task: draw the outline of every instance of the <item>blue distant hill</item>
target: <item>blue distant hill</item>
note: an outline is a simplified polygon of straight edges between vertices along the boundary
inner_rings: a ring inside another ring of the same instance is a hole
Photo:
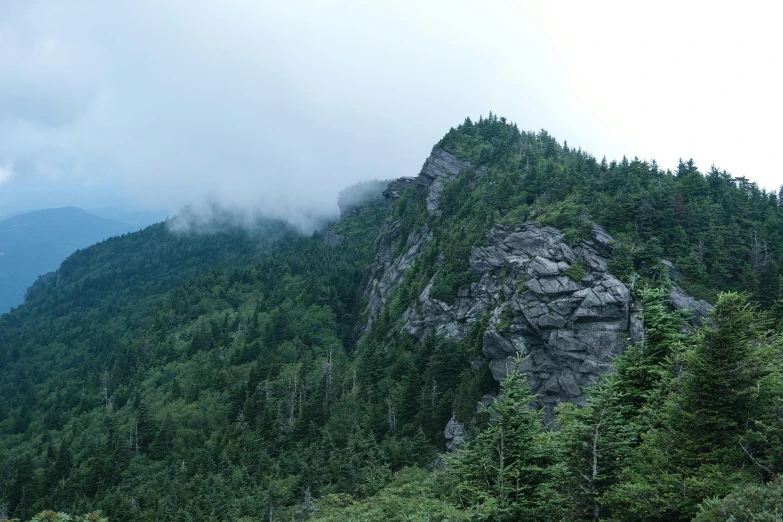
[[[0,220],[0,315],[23,302],[26,290],[42,275],[55,270],[73,252],[108,238],[138,230],[149,223],[129,223],[97,216],[84,210],[74,207],[65,207],[27,212]]]

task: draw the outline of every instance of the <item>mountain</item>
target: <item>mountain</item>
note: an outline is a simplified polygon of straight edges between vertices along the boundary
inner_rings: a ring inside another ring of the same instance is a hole
[[[99,217],[137,226],[141,228],[157,223],[165,221],[169,215],[164,211],[134,211],[122,209],[115,207],[102,207],[98,208],[93,208],[85,209],[90,213]]]
[[[140,229],[137,225],[102,218],[75,207],[65,207],[22,213],[0,221],[0,314],[22,303],[27,288],[36,281],[38,276],[55,270],[64,259],[75,251],[111,237],[128,233]]]
[[[56,276],[39,281],[23,305],[0,318],[0,504],[20,519],[46,508],[82,513],[100,510],[112,520],[478,520],[687,520],[716,513],[746,514],[773,504],[780,488],[772,480],[783,468],[783,354],[780,341],[783,214],[780,197],[714,168],[704,175],[689,161],[672,173],[637,159],[607,162],[559,143],[545,132],[527,133],[495,115],[451,129],[435,146],[417,176],[348,188],[341,196],[341,219],[308,236],[281,222],[263,221],[255,228],[209,227],[210,233],[184,233],[163,223],[80,250],[64,261]]]

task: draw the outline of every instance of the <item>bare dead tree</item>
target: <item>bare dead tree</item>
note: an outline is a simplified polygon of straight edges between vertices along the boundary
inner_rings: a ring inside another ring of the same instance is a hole
[[[135,421],[129,430],[129,437],[126,442],[128,448],[132,451],[139,453],[141,447],[141,443],[138,432],[138,423]]]
[[[388,420],[389,426],[391,431],[395,431],[396,427],[396,412],[393,405],[391,396],[388,396],[387,400],[388,410]]]
[[[295,413],[296,399],[298,391],[298,375],[294,375],[293,382],[293,386],[291,394],[289,398],[289,426],[293,425],[295,418]]]
[[[104,403],[106,409],[109,409],[110,403],[110,398],[108,392],[108,387],[109,373],[105,370],[102,375],[102,381],[101,392]]]
[[[703,266],[706,253],[706,247],[705,242],[703,237],[699,237],[698,243],[695,248],[695,252],[701,266]]]
[[[324,364],[325,374],[326,372],[327,389],[331,389],[332,381],[333,357],[333,348],[330,348],[327,355],[327,358]]]
[[[767,246],[766,240],[759,237],[758,231],[750,231],[750,242],[751,246],[750,255],[750,259],[751,265],[758,277],[761,273],[769,261],[770,257]]]

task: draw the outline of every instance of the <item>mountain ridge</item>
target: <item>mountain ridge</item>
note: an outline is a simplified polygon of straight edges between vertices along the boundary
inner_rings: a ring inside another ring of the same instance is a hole
[[[486,232],[486,246],[471,248],[468,259],[470,276],[453,289],[456,293],[452,302],[449,296],[435,295],[438,275],[432,275],[419,295],[410,295],[413,302],[404,309],[393,327],[412,336],[418,342],[431,335],[463,341],[478,323],[484,321],[482,352],[471,365],[488,365],[495,381],[502,382],[519,353],[526,357],[519,369],[527,375],[532,390],[545,407],[547,421],[552,421],[555,406],[564,401],[585,404],[588,387],[612,367],[611,360],[623,351],[628,343],[639,342],[641,327],[635,313],[642,307],[637,297],[632,299],[630,290],[606,268],[612,261],[615,241],[600,225],[592,225],[589,235],[576,246],[571,245],[558,229],[526,221],[515,225],[496,225]],[[364,292],[367,303],[365,333],[369,333],[395,292],[420,258],[424,247],[435,238],[429,222],[410,232],[407,238],[400,237],[401,220],[391,220],[381,232],[382,241],[370,269],[370,280]],[[416,178],[401,178],[390,183],[384,192],[391,216],[395,202],[404,191],[425,191],[419,197],[425,201],[426,212],[436,218],[441,215],[439,204],[444,188],[464,171],[469,173],[468,183],[476,187],[487,168],[474,169],[469,161],[462,161],[440,147],[435,147]],[[711,305],[704,301],[696,301],[675,283],[671,285],[670,299],[673,307],[690,313],[695,325],[708,315]],[[392,244],[401,239],[404,243],[397,258],[392,255]],[[445,258],[443,250],[430,254],[441,264]],[[671,272],[681,275],[669,261]],[[460,422],[452,416],[449,423]]]
[[[783,217],[778,197],[715,170],[705,176],[687,162],[674,174],[637,160],[608,163],[560,144],[546,133],[527,133],[495,116],[452,128],[436,146],[417,177],[364,186],[346,193],[343,218],[310,235],[302,235],[280,222],[266,222],[257,233],[224,227],[209,234],[174,233],[163,223],[75,252],[60,266],[60,283],[45,280],[24,305],[0,318],[0,465],[0,502],[21,519],[46,507],[80,513],[100,509],[113,520],[346,519],[348,513],[397,507],[383,517],[358,515],[354,518],[389,519],[426,508],[440,518],[467,519],[472,508],[478,516],[560,513],[567,519],[594,519],[599,496],[629,481],[619,474],[639,446],[651,426],[666,426],[660,396],[673,402],[690,346],[702,346],[716,326],[711,314],[694,334],[677,309],[694,308],[708,314],[703,298],[727,310],[718,290],[757,290],[756,303],[780,320],[779,266]],[[468,468],[475,461],[485,470],[499,469],[491,436],[499,428],[486,414],[525,413],[509,420],[531,437],[507,441],[520,452],[510,462],[530,463],[537,481],[496,502],[496,477]],[[601,447],[599,480],[585,483],[582,476],[597,444]],[[768,450],[739,438],[769,469],[780,469]],[[739,458],[738,477],[751,483],[743,454],[732,437],[727,453]],[[726,496],[739,481],[712,481],[709,496]],[[448,448],[456,460],[442,473],[428,471]],[[689,519],[701,498],[687,498],[675,519]],[[546,411],[534,409],[522,385],[535,388]],[[540,432],[556,408],[560,430]],[[622,495],[606,508],[624,512]]]

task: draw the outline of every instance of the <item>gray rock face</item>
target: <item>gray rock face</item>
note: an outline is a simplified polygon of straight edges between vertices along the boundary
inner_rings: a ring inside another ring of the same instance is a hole
[[[641,339],[642,332],[628,288],[606,269],[613,252],[613,239],[601,226],[595,226],[589,238],[573,247],[556,228],[526,223],[515,227],[495,226],[488,232],[486,246],[474,248],[469,257],[470,270],[479,281],[459,289],[454,303],[443,302],[431,296],[432,280],[402,315],[398,326],[419,341],[430,335],[464,339],[476,321],[489,316],[489,325],[483,337],[483,356],[476,364],[488,364],[494,378],[500,382],[515,364],[517,355],[524,357],[518,368],[526,373],[532,392],[538,396],[550,419],[554,406],[563,401],[583,403],[586,398],[585,388],[591,386],[597,377],[611,369],[613,357],[622,352],[627,344]],[[366,293],[368,303],[366,333],[385,306],[392,289],[402,281],[404,274],[433,235],[427,226],[408,235],[406,251],[392,259],[391,246],[399,233],[399,223],[390,223],[371,269],[370,283]],[[416,182],[428,188],[427,209],[435,213],[443,186],[470,165],[439,149],[434,149]],[[679,286],[672,289],[671,302],[676,308],[693,310],[694,319],[699,320],[709,312],[709,304],[693,300]],[[571,279],[566,272],[576,263],[584,266],[584,276],[578,281]],[[399,179],[384,193],[388,199],[399,197]],[[411,182],[405,178],[404,186],[409,187]]]
[[[661,262],[667,269],[670,279],[676,282],[684,278],[684,276],[675,266],[672,262],[666,259],[662,259]]]
[[[427,243],[432,237],[432,232],[425,226],[421,230],[412,232],[407,239],[408,250],[396,258],[392,258],[392,246],[399,235],[399,222],[394,222],[391,226],[379,244],[375,259],[370,267],[370,275],[369,284],[364,294],[367,304],[366,310],[368,319],[364,330],[365,334],[370,332],[373,322],[383,310],[389,298],[391,291],[401,282],[406,270],[412,266],[423,245]]]
[[[713,307],[704,300],[697,301],[678,286],[674,285],[671,290],[670,295],[670,299],[673,306],[677,309],[690,311],[692,322],[697,325],[701,324],[702,320],[708,316]]]
[[[630,294],[626,286],[606,270],[607,252],[611,251],[611,239],[602,228],[596,226],[590,239],[573,249],[557,229],[528,223],[512,228],[497,226],[489,230],[487,246],[473,249],[469,259],[471,270],[480,280],[460,290],[454,303],[441,302],[430,295],[432,281],[402,316],[401,329],[421,341],[427,334],[463,339],[475,322],[489,314],[489,326],[483,337],[483,353],[495,379],[502,380],[513,364],[517,353],[526,357],[519,368],[526,372],[533,391],[549,412],[560,401],[584,402],[584,387],[590,386],[595,377],[611,368],[611,359],[623,350],[631,329]],[[368,302],[369,322],[381,312],[392,288],[401,281],[405,271],[414,261],[423,244],[433,236],[427,228],[409,236],[410,249],[396,259],[390,259],[390,249],[382,245],[373,267],[373,295]],[[586,276],[578,282],[562,273],[581,259]]]
[[[389,183],[388,187],[382,193],[387,202],[392,202],[398,199],[404,191],[416,184],[416,178],[412,177],[401,177]]]
[[[456,450],[459,445],[463,442],[466,435],[464,424],[457,421],[453,415],[447,424],[444,431],[444,436],[446,440],[446,447],[449,452]]]
[[[626,286],[606,270],[606,232],[597,227],[590,240],[573,249],[557,229],[528,223],[514,228],[496,226],[490,231],[488,245],[473,250],[469,260],[472,271],[482,279],[461,292],[453,305],[431,298],[428,287],[418,298],[421,315],[413,306],[403,315],[403,329],[420,339],[429,334],[462,338],[468,333],[472,324],[486,314],[490,315],[489,326],[483,337],[483,351],[495,379],[502,380],[513,364],[517,353],[526,357],[519,368],[527,373],[530,385],[548,411],[561,401],[583,402],[585,398],[583,387],[589,386],[595,377],[611,368],[611,359],[623,350],[628,336],[630,317],[630,294]],[[574,281],[562,273],[580,259],[584,263],[586,275],[581,281]]]
[[[427,209],[431,212],[436,211],[440,198],[441,193],[446,184],[457,176],[462,171],[472,166],[469,162],[460,160],[452,154],[447,152],[442,149],[436,148],[425,162],[419,175],[418,179],[418,183],[428,188],[429,191],[426,203]],[[476,175],[479,176],[484,173],[484,168],[477,169]]]
[[[432,237],[432,233],[426,226],[419,230],[411,232],[406,243],[409,247],[405,253],[392,260],[392,246],[399,236],[400,225],[397,221],[388,224],[386,232],[379,245],[377,254],[370,268],[370,282],[363,295],[367,302],[368,321],[363,332],[369,333],[373,322],[383,309],[393,288],[400,283],[406,270],[411,267],[421,249]],[[445,184],[466,168],[471,167],[468,162],[460,161],[453,155],[441,149],[436,148],[425,162],[418,178],[402,177],[391,182],[383,193],[389,205],[393,204],[403,192],[417,184],[428,188],[427,205],[429,211],[435,211]]]

